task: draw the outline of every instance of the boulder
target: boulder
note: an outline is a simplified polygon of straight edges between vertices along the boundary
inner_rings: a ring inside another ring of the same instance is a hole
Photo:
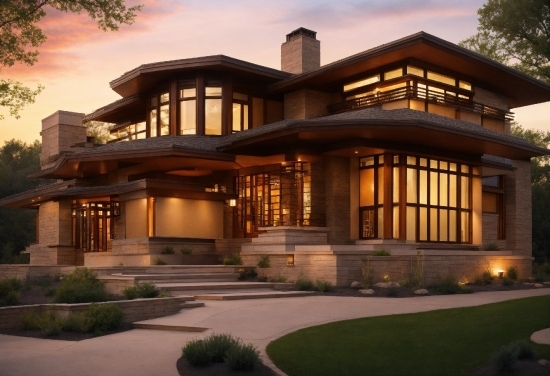
[[[374,287],[383,288],[391,288],[400,287],[400,284],[397,282],[379,282],[374,285]]]
[[[429,294],[428,290],[424,289],[419,289],[414,291],[414,294],[419,295],[429,295]]]
[[[541,288],[545,286],[544,285],[539,283],[535,283],[533,286],[537,288]]]
[[[541,365],[546,366],[550,364],[548,360],[544,359],[540,359],[539,361],[538,359],[538,363]]]
[[[361,283],[357,281],[354,281],[352,282],[350,287],[353,288],[359,289],[363,287]]]
[[[360,289],[359,292],[364,295],[370,295],[374,294],[374,290],[372,289]]]

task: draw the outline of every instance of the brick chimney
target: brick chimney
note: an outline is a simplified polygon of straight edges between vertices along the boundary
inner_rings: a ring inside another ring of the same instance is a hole
[[[55,160],[64,152],[74,150],[70,148],[77,143],[87,142],[87,138],[86,127],[82,125],[85,114],[65,111],[60,110],[42,120],[42,129],[41,133],[42,139],[42,152],[40,158],[42,169],[50,167]]]
[[[320,67],[320,41],[316,39],[316,32],[314,31],[303,28],[299,28],[286,35],[286,42],[281,45],[281,70],[292,73],[298,74],[313,70]]]

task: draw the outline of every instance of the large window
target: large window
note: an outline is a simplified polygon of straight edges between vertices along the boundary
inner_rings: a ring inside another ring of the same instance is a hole
[[[149,100],[149,115],[150,133],[150,137],[170,135],[170,125],[169,121],[170,113],[170,96],[167,89],[151,96]]]
[[[360,238],[404,238],[409,241],[429,242],[471,243],[471,216],[472,168],[467,165],[454,162],[407,155],[395,155],[387,154],[360,158]]]
[[[496,216],[497,234],[497,240],[505,239],[505,183],[505,175],[498,175],[494,176],[482,177],[482,186],[483,190],[482,197],[482,209],[483,213],[491,214]]]
[[[73,202],[72,209],[72,243],[76,249],[80,249],[89,252],[107,251],[108,247],[108,240],[114,238],[114,223],[111,218],[119,215],[119,202],[92,202],[81,204]]]
[[[110,131],[111,135],[111,140],[108,142],[131,141],[129,140],[141,139],[146,138],[146,122],[138,122],[140,123],[126,125],[122,125],[115,128]]]
[[[249,95],[235,92],[233,93],[232,116],[232,132],[238,132],[249,128]]]
[[[222,135],[222,91],[221,82],[217,81],[209,81],[205,89],[205,104],[204,108],[205,114],[205,135]]]
[[[181,81],[179,85],[180,109],[180,135],[197,134],[196,106],[197,106],[195,80],[189,80],[187,81]]]

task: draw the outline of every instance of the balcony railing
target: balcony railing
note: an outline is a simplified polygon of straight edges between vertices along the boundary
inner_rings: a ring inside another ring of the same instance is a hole
[[[513,113],[456,96],[428,89],[409,86],[405,87],[356,98],[333,104],[327,106],[328,110],[331,114],[371,107],[378,106],[384,103],[392,102],[404,99],[410,99],[419,100],[451,107],[458,109],[501,120],[513,121]]]

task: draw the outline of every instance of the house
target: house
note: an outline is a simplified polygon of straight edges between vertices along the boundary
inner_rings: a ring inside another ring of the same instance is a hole
[[[340,286],[360,278],[361,265],[368,259],[379,279],[386,275],[394,281],[407,277],[415,262],[422,262],[426,281],[450,274],[469,280],[486,270],[496,273],[512,265],[518,267],[521,276],[531,276],[531,221],[530,158],[550,153],[509,134],[514,108],[550,101],[550,86],[471,51],[423,32],[320,66],[320,43],[314,31],[300,28],[287,35],[281,47],[281,71],[221,55],[143,64],[109,83],[122,98],[88,115],[60,110],[42,121],[41,171],[33,176],[57,181],[1,200],[0,205],[37,209],[37,243],[28,247],[31,265],[152,265],[159,256],[167,263],[214,264],[224,254],[239,253],[245,264],[255,265],[260,255],[270,256],[269,276],[322,278]],[[90,121],[112,122],[112,142],[98,146],[86,134],[85,124]],[[391,256],[374,257],[374,250],[387,250]],[[192,255],[179,255],[181,248],[192,249]],[[164,249],[175,250],[176,255],[162,254]]]

